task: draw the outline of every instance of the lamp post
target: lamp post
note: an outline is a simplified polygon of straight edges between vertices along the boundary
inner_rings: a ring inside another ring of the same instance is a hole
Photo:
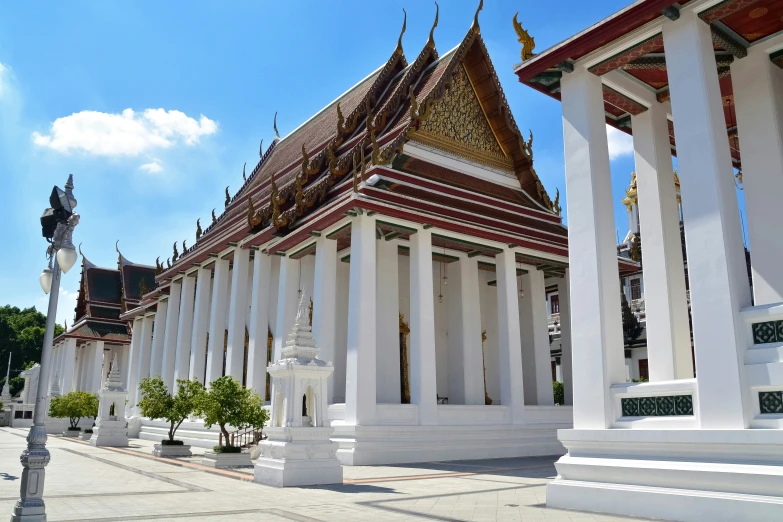
[[[39,279],[44,292],[50,293],[34,413],[34,422],[27,436],[27,447],[20,456],[23,469],[20,487],[20,498],[15,504],[11,517],[11,522],[46,522],[45,504],[42,498],[44,488],[45,468],[51,457],[45,445],[47,438],[44,422],[46,414],[47,396],[46,386],[53,341],[61,272],[67,272],[75,263],[77,256],[72,240],[73,230],[79,222],[79,215],[73,211],[77,203],[73,195],[73,176],[69,175],[64,191],[55,186],[50,197],[51,208],[46,209],[41,219],[42,231],[49,244],[46,251],[49,265]]]

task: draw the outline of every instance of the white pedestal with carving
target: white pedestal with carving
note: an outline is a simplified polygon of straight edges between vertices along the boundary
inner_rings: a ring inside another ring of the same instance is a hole
[[[122,386],[119,368],[115,353],[110,374],[103,388],[100,393],[99,414],[93,429],[93,433],[89,440],[92,446],[128,447],[127,423],[125,419],[125,407],[126,391]]]
[[[268,367],[268,372],[271,378],[272,415],[271,426],[265,429],[268,439],[259,444],[261,456],[257,460],[254,471],[254,482],[282,487],[342,483],[343,479],[342,467],[336,455],[339,444],[330,440],[333,430],[327,423],[327,379],[334,370],[332,364],[319,359],[311,328],[307,323],[308,308],[303,294],[299,302],[296,320],[282,353],[283,358]]]

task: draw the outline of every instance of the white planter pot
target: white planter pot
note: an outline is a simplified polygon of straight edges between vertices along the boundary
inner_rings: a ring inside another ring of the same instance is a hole
[[[156,457],[174,458],[179,457],[192,457],[191,446],[187,445],[171,445],[155,444],[152,454]]]
[[[82,432],[81,430],[70,430],[66,428],[63,432],[63,436],[72,438],[76,438],[80,436]]]
[[[252,465],[249,453],[223,453],[205,452],[201,465],[217,468],[244,467],[251,467]]]

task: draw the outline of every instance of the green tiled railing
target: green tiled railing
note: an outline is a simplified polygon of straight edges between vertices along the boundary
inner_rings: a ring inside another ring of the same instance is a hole
[[[760,410],[760,414],[779,414],[783,413],[783,391],[763,391],[759,392]]]
[[[670,396],[621,398],[622,413],[622,417],[670,416],[678,416],[693,415],[693,402],[692,395],[682,395]]]
[[[767,322],[752,323],[753,344],[758,344],[778,342],[783,342],[783,321],[767,321]]]

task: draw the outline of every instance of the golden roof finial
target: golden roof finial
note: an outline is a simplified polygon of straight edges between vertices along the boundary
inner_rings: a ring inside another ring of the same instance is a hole
[[[396,54],[402,54],[403,52],[402,41],[403,34],[404,34],[406,30],[407,14],[404,8],[403,7],[404,18],[403,25],[400,34],[398,38],[398,42],[395,51]]]
[[[172,261],[175,262],[176,262],[179,257],[179,253],[177,247],[176,240],[173,244],[173,250]]]
[[[183,252],[182,251],[183,255],[186,253],[187,249],[186,244],[186,240],[183,240],[182,246]]]
[[[436,8],[436,14],[435,19],[430,31],[428,40],[426,45],[433,48],[435,47],[434,36],[434,30],[438,25],[439,7],[437,2],[435,2]]]
[[[559,188],[556,188],[556,196],[555,201],[554,201],[552,210],[559,216],[561,215],[562,209],[559,203],[560,197],[560,195]]]
[[[480,31],[479,20],[478,22],[479,13],[483,8],[483,0],[480,0],[479,6],[478,7],[475,13],[472,28],[475,33],[479,33]]]
[[[155,261],[156,265],[156,275],[158,275],[163,272],[163,266],[160,262],[160,256],[158,256]]]
[[[229,187],[228,185],[225,189],[225,207],[227,207],[230,203]]]
[[[275,134],[276,139],[280,139],[280,136],[277,128],[276,121],[277,112],[276,111],[273,122],[273,126]]]
[[[167,258],[166,262],[167,266],[167,270],[169,268],[171,268],[171,263],[170,258]]]
[[[518,13],[516,13],[513,18],[513,25],[518,37],[518,42],[522,44],[521,57],[522,61],[526,61],[534,56],[533,52],[532,52],[535,47],[535,41],[526,30],[522,28],[521,23],[519,23],[517,19]]]
[[[212,220],[213,225],[217,220],[215,212],[215,208],[213,208],[211,214]]]
[[[197,221],[196,240],[198,241],[200,238],[203,232],[201,227],[200,224],[200,217]]]
[[[118,269],[121,269],[122,265],[122,255],[118,247],[119,240],[116,240],[115,247],[115,249],[118,254],[118,262],[117,260]]]

